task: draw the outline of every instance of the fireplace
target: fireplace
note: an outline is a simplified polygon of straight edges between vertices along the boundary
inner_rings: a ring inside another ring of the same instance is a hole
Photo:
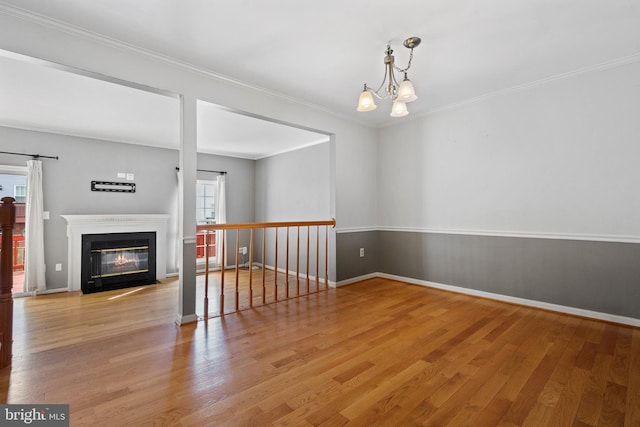
[[[81,271],[81,288],[84,294],[102,291],[156,283],[156,232],[133,232],[127,233],[82,234]]]
[[[68,291],[81,291],[82,239],[84,235],[95,234],[105,234],[122,233],[155,232],[156,240],[155,249],[156,253],[155,260],[155,275],[157,280],[165,279],[168,255],[167,230],[169,215],[163,214],[118,214],[78,215],[66,214],[61,216],[67,223],[68,247],[67,251],[68,269]]]

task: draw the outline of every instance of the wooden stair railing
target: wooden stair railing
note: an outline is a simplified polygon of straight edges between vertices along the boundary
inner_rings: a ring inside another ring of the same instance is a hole
[[[14,200],[12,197],[3,197],[0,206],[0,224],[2,231],[2,247],[6,249],[0,252],[0,368],[3,368],[11,364],[12,350],[13,315],[12,283],[13,281],[13,265],[12,236],[16,218]]]
[[[244,223],[197,225],[197,233],[205,233],[205,277],[204,300],[204,318],[209,319],[209,248],[207,234],[222,230],[221,237],[215,244],[220,246],[221,259],[225,260],[226,246],[226,230],[236,230],[235,249],[235,301],[234,307],[236,312],[240,310],[240,261],[239,257],[240,237],[240,230],[249,230],[248,258],[249,294],[249,307],[254,307],[254,282],[253,273],[256,230],[262,229],[261,263],[262,267],[261,281],[262,293],[262,305],[267,304],[267,286],[273,286],[274,295],[273,302],[278,302],[278,277],[279,229],[286,229],[285,252],[285,298],[295,297],[311,293],[310,280],[311,231],[311,227],[315,227],[315,247],[313,251],[315,255],[315,292],[320,292],[320,252],[324,252],[323,262],[324,266],[323,278],[324,290],[328,289],[329,241],[329,227],[335,227],[335,220],[280,222]],[[274,278],[273,283],[267,283],[266,276],[267,230],[276,230],[273,237],[274,247]],[[300,281],[300,231],[306,229],[306,255],[304,260],[306,267],[304,275],[306,279],[306,289],[301,294]],[[297,233],[296,250],[296,269],[291,271],[289,262],[290,248],[290,229],[295,229]],[[225,315],[225,268],[220,269],[220,316]],[[290,279],[290,273],[295,273],[296,281],[296,293],[292,296],[289,291]],[[324,238],[324,248],[320,247],[320,240]],[[324,227],[324,237],[320,232],[320,227]],[[225,261],[218,260],[219,265]]]

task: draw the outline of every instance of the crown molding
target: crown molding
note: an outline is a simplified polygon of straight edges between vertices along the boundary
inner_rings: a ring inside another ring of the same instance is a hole
[[[372,124],[335,111],[329,108],[246,82],[154,51],[137,46],[79,27],[24,9],[0,1],[0,13],[56,30],[81,38],[100,43],[111,47],[183,69],[192,73],[201,75],[207,78],[223,82],[244,88],[289,102],[304,106],[365,127],[376,129],[388,127],[398,124],[398,120],[388,120],[379,124]],[[640,61],[640,52],[631,55],[611,60],[515,86],[487,93],[410,116],[402,119],[402,122],[408,122],[440,113],[457,109],[503,95],[547,84],[556,81],[571,78],[579,75],[613,68]]]
[[[416,120],[440,113],[458,109],[504,95],[525,90],[532,88],[541,86],[558,81],[573,78],[580,75],[592,73],[615,68],[640,61],[640,52],[628,56],[617,58],[611,60],[559,74],[540,79],[508,88],[486,93],[478,96],[436,108],[404,118],[404,122]],[[399,122],[387,121],[379,126],[379,128],[389,127]]]
[[[278,92],[255,85],[181,60],[110,37],[24,9],[13,6],[0,1],[0,13],[77,37],[94,42],[100,43],[109,47],[151,59],[169,65],[215,80],[254,91],[272,97],[307,107],[362,126],[371,127],[371,125],[317,104],[312,103]]]

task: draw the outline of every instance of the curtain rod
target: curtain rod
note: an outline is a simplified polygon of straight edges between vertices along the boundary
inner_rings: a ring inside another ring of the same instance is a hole
[[[32,154],[20,153],[12,152],[0,151],[0,154],[18,155],[31,157],[34,159],[43,158],[59,160],[59,156],[49,156],[37,154]]]
[[[196,169],[197,172],[204,172],[215,173],[223,175],[227,175],[227,171],[208,170],[202,169]],[[178,171],[181,169],[178,167],[176,167],[176,170]]]

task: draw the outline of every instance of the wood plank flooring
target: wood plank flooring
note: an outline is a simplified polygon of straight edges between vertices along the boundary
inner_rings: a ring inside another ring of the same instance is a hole
[[[14,354],[12,368],[0,371],[0,401],[12,403],[69,403],[72,425],[137,426],[325,426],[420,425],[443,426],[640,426],[640,329],[559,314],[381,279],[370,280],[179,327],[173,324],[178,291],[175,281],[148,287],[86,295],[61,293],[21,299],[15,301]]]

